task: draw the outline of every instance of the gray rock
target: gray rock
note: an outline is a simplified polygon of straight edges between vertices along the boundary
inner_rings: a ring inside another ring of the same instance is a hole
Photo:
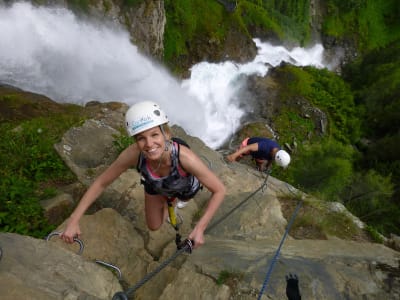
[[[86,260],[74,253],[58,247],[51,243],[41,240],[15,234],[7,233],[0,233],[0,243],[3,250],[3,256],[0,262],[0,288],[3,299],[35,299],[39,300],[48,299],[110,299],[121,287],[118,281],[111,273],[94,263]]]
[[[84,250],[81,256],[76,254],[79,244],[67,245],[57,238],[53,238],[48,242],[11,234],[0,234],[0,243],[4,251],[0,266],[0,283],[5,299],[26,298],[26,294],[35,299],[110,299],[113,293],[135,285],[151,274],[149,278],[134,291],[134,299],[254,299],[260,292],[266,278],[266,273],[271,267],[271,274],[261,299],[285,299],[285,275],[290,272],[299,275],[301,292],[304,299],[398,299],[400,295],[400,275],[399,267],[400,253],[381,244],[349,241],[330,236],[328,240],[297,240],[286,234],[288,222],[282,212],[280,198],[302,200],[307,195],[270,175],[268,179],[252,167],[239,163],[226,163],[221,154],[207,147],[201,140],[187,135],[182,128],[174,126],[172,130],[176,136],[183,138],[226,185],[227,193],[225,200],[206,231],[206,243],[190,255],[185,253],[176,257],[175,230],[166,222],[158,231],[152,232],[147,229],[144,214],[144,195],[139,176],[135,170],[128,170],[110,185],[80,222]],[[56,147],[61,155],[83,184],[88,185],[95,176],[108,166],[115,154],[110,146],[116,129],[109,125],[119,123],[102,115],[103,120],[90,120],[78,128],[71,128]],[[184,239],[190,233],[210,194],[208,190],[204,189],[179,212],[184,220],[179,232]],[[119,267],[123,279],[119,282],[115,272],[95,263],[96,259]],[[350,215],[344,207],[335,205],[326,211],[337,209]],[[117,114],[106,114],[111,118],[118,118]],[[64,151],[66,143],[71,146],[70,150]],[[89,170],[94,170],[90,177],[86,176]],[[91,140],[94,135],[98,141]],[[64,222],[57,230],[64,227]]]

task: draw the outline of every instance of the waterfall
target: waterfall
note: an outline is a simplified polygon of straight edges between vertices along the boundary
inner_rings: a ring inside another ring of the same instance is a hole
[[[140,53],[135,45],[130,42],[129,33],[121,27],[88,22],[77,18],[72,12],[64,8],[50,7],[34,7],[30,3],[20,2],[8,7],[0,7],[0,83],[8,84],[29,91],[45,95],[55,101],[80,104],[95,100],[103,102],[116,101],[132,104],[144,100],[156,101],[165,110],[172,124],[180,125],[188,134],[199,137],[211,148],[216,148],[221,145],[239,128],[241,119],[245,113],[240,108],[238,92],[242,86],[244,76],[253,74],[266,75],[270,65],[275,66],[284,61],[297,65],[313,65],[317,67],[326,67],[323,58],[323,47],[318,44],[309,49],[295,48],[290,51],[280,46],[273,46],[254,38],[259,52],[253,61],[245,64],[239,64],[232,62],[214,63],[202,62],[191,67],[191,77],[181,81],[176,79],[161,65]]]

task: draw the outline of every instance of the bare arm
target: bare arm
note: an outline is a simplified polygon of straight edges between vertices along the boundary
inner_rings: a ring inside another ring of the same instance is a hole
[[[253,143],[237,150],[237,151],[227,156],[227,159],[231,162],[236,161],[241,155],[245,155],[248,152],[254,152],[258,151],[258,143]]]
[[[181,147],[180,157],[180,161],[184,169],[195,176],[201,183],[205,187],[211,192],[211,195],[204,213],[189,236],[189,239],[194,240],[196,248],[204,244],[204,232],[212,218],[223,201],[225,196],[226,190],[224,185],[220,179],[206,166],[200,158],[189,149],[185,147]]]
[[[80,236],[79,221],[86,211],[91,205],[101,194],[108,185],[109,185],[125,171],[131,166],[135,166],[138,159],[139,151],[137,148],[136,143],[124,150],[114,162],[99,176],[95,180],[88,189],[81,199],[79,203],[69,218],[67,223],[67,227],[61,235],[61,237],[65,242],[72,243],[75,236]]]

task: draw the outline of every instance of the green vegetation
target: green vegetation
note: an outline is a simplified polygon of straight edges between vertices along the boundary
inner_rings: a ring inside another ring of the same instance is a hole
[[[133,143],[133,138],[129,136],[124,132],[123,134],[121,131],[121,134],[113,136],[115,138],[113,142],[113,144],[118,153],[120,153]]]
[[[306,119],[302,119],[299,112],[294,110],[292,105],[290,109],[283,109],[280,115],[276,117],[275,123],[281,133],[281,143],[297,140],[305,142],[296,149],[291,166],[288,170],[274,170],[275,175],[301,189],[325,200],[342,202],[351,212],[382,234],[400,233],[400,206],[397,200],[399,196],[400,168],[400,134],[400,102],[398,96],[400,92],[400,42],[395,42],[382,49],[373,51],[362,59],[346,67],[343,78],[325,70],[318,70],[310,67],[300,68],[289,66],[282,67],[277,71],[283,85],[281,93],[282,99],[288,103],[301,97],[326,113],[329,121],[328,132],[322,137],[304,138],[312,128]]]
[[[192,57],[200,54],[198,49],[210,47],[210,41],[218,48],[223,47],[223,42],[229,32],[242,32],[252,38],[261,31],[264,36],[274,37],[279,40],[287,40],[306,44],[310,39],[309,16],[309,0],[296,1],[291,0],[284,3],[280,1],[239,1],[236,9],[232,12],[226,11],[225,7],[215,0],[166,0],[165,5],[167,21],[165,29],[164,42],[164,60],[171,70],[178,73],[184,71],[179,69],[180,64],[187,61],[191,62],[202,59],[202,57]]]
[[[50,116],[40,116],[20,121],[3,121],[0,125],[0,133],[2,137],[0,141],[0,175],[2,179],[0,185],[0,231],[31,235],[35,237],[43,237],[52,230],[53,226],[49,225],[43,215],[43,210],[39,202],[55,195],[56,191],[55,187],[72,182],[76,179],[56,152],[53,145],[57,142],[65,131],[81,120],[75,106],[65,106],[65,113],[56,113]],[[3,104],[11,100],[16,100],[9,102],[17,106],[22,105],[23,98],[15,95],[3,95],[0,99]],[[32,107],[39,106],[34,103]]]
[[[290,230],[291,236],[301,239],[326,239],[330,236],[338,237],[342,239],[351,240],[356,237],[365,236],[363,230],[358,227],[350,216],[344,212],[337,211],[325,202],[309,197],[303,199],[303,203],[296,217]],[[288,195],[280,198],[280,202],[282,203],[284,217],[287,219],[291,218],[300,198],[302,198],[298,196]]]
[[[243,274],[240,272],[234,271],[222,270],[219,274],[218,278],[217,279],[217,284],[220,285],[225,284],[235,288],[237,282],[238,282],[243,278]]]
[[[268,11],[276,24],[279,24],[280,30],[284,32],[285,40],[290,40],[299,41],[303,45],[309,42],[310,36],[310,14],[309,10],[310,6],[310,0],[290,0],[284,1],[272,0],[274,1],[267,0],[263,0],[262,4],[266,11]],[[260,1],[254,1],[257,2],[262,2]]]
[[[225,36],[230,23],[230,17],[226,17],[224,7],[214,0],[166,0],[164,4],[166,12],[167,21],[165,29],[164,42],[164,59],[171,69],[175,71],[182,71],[175,69],[179,67],[179,62],[186,60],[191,52],[194,53],[193,48],[198,47],[203,43],[207,45],[209,40],[213,40],[217,43],[222,40]]]
[[[285,104],[280,114],[275,117],[274,123],[279,132],[281,144],[297,142],[298,148],[294,150],[292,165],[287,170],[275,169],[272,174],[305,191],[328,201],[340,201],[353,213],[369,224],[368,231],[372,234],[379,232],[384,234],[400,232],[400,114],[400,7],[397,0],[326,0],[320,12],[324,37],[334,44],[356,46],[358,50],[358,60],[346,66],[341,76],[328,71],[307,67],[282,66],[275,70],[281,80],[280,97]],[[268,1],[264,0],[240,0],[234,12],[229,12],[216,0],[165,0],[167,22],[164,37],[164,60],[171,70],[178,73],[184,72],[190,63],[200,61],[207,51],[221,51],[227,36],[238,32],[253,39],[257,34],[277,40],[307,44],[311,37],[309,0]],[[58,141],[64,131],[80,121],[79,114],[74,114],[75,107],[61,109],[52,116],[43,115],[22,121],[18,118],[11,120],[0,119],[1,146],[0,221],[1,230],[42,236],[51,229],[44,221],[39,201],[52,195],[56,191],[52,187],[72,181],[73,177],[53,149],[53,144]],[[317,107],[327,115],[328,127],[323,135],[316,135],[318,125],[292,104],[299,100]],[[0,95],[0,101],[18,116],[25,104],[23,98],[14,94]],[[79,11],[87,11],[93,0],[69,0],[69,5]],[[132,140],[122,134],[114,140],[116,148],[121,152]],[[125,0],[119,3],[126,9],[139,4],[144,0]],[[39,111],[44,109],[34,102],[31,109]],[[109,3],[104,1],[103,6],[107,12],[110,8]],[[313,224],[319,228],[324,226],[323,221]],[[305,215],[302,222],[312,222]]]
[[[400,233],[400,207],[398,203],[400,175],[400,137],[399,133],[400,123],[400,104],[398,96],[400,92],[400,42],[389,44],[385,49],[375,50],[364,58],[346,67],[343,78],[326,70],[320,70],[310,67],[297,67],[286,65],[274,71],[281,85],[280,98],[286,103],[281,113],[275,117],[274,124],[279,130],[281,144],[297,141],[298,147],[293,154],[291,166],[286,170],[274,169],[274,175],[306,192],[328,201],[340,201],[355,215],[382,234]],[[303,99],[322,110],[328,116],[328,128],[323,136],[308,134],[315,131],[316,125],[291,103]],[[368,143],[362,142],[367,138]]]
[[[222,41],[229,30],[238,30],[249,34],[252,38],[261,32],[266,36],[281,40],[297,42],[304,46],[310,42],[311,34],[310,24],[311,20],[309,0],[268,1],[264,0],[247,0],[237,1],[237,6],[234,12],[227,12],[221,4],[214,0],[180,0],[174,1],[166,0],[165,5],[167,16],[167,23],[165,31],[165,52],[164,59],[172,69],[176,69],[177,62],[193,53],[193,49],[201,44],[207,44],[209,40]],[[353,0],[349,1],[329,0],[323,3],[323,11],[318,11],[323,22],[322,31],[324,35],[353,44],[362,52],[382,47],[394,41],[399,37],[400,27],[400,8],[397,0]]]
[[[382,234],[399,233],[399,224],[400,208],[396,203],[394,189],[395,184],[391,177],[379,173],[373,169],[359,170],[358,160],[361,154],[353,147],[347,146],[333,139],[324,138],[318,143],[307,143],[299,146],[292,158],[291,166],[286,170],[274,169],[274,175],[304,191],[326,201],[337,201],[343,203],[348,210]]]
[[[293,156],[293,162],[288,170],[274,169],[274,175],[306,191],[329,201],[339,201],[345,204],[348,209],[380,233],[387,234],[391,232],[400,234],[400,206],[398,202],[400,177],[400,100],[400,20],[399,16],[400,8],[394,1],[350,1],[346,2],[331,0],[326,3],[328,17],[324,19],[324,33],[349,43],[355,42],[362,54],[357,61],[347,65],[342,76],[324,69],[320,70],[312,67],[281,66],[274,71],[281,85],[279,96],[285,104],[273,122],[278,130],[281,144],[296,142],[298,146]],[[293,16],[299,9],[293,9],[294,1],[275,3],[276,1],[240,1],[236,13],[229,18],[235,17],[249,33],[256,27],[277,37],[287,39],[290,26],[286,26],[283,20],[276,17],[275,13],[286,16],[293,22],[305,22],[309,18],[308,14],[299,19]],[[300,100],[319,108],[328,118],[326,132],[322,135],[315,134],[321,127],[292,104]],[[258,132],[259,125],[247,125],[249,131]],[[296,35],[299,40],[304,36]]]
[[[145,0],[123,0],[123,3],[126,5],[130,6],[134,6],[139,4]]]
[[[82,12],[87,13],[89,10],[90,4],[90,0],[68,0],[68,3],[71,8],[77,12]]]
[[[384,242],[383,238],[379,232],[374,228],[370,226],[368,226],[367,225],[366,230],[374,241],[378,243],[382,243]]]
[[[353,41],[361,52],[364,52],[373,49],[382,47],[398,39],[400,30],[400,8],[397,0],[354,0],[350,1],[332,0],[328,0],[326,3],[327,14],[324,18],[323,29],[324,34],[340,39],[349,39]]]
[[[309,238],[314,238],[325,239],[330,236],[334,236],[343,239],[351,239],[357,234],[359,230],[356,226],[352,219],[344,213],[334,212],[328,212],[317,209],[313,209],[311,213],[306,213],[298,217],[295,221],[292,228],[293,234],[296,237],[296,231],[306,231],[305,236]]]
[[[286,174],[288,181],[296,184],[300,189],[314,194],[328,201],[340,201],[338,196],[344,186],[350,183],[353,172],[352,162],[353,150],[350,146],[346,146],[331,139],[325,139],[320,142],[309,145],[301,145],[297,155],[294,156],[291,165]]]
[[[400,73],[400,39],[382,49],[372,51],[362,59],[350,65],[345,69],[344,78],[350,82],[354,91],[355,99],[362,113],[360,117],[362,133],[367,142],[357,144],[361,154],[357,162],[357,168],[364,171],[365,177],[363,181],[367,183],[364,189],[369,197],[365,200],[365,195],[362,203],[347,203],[352,209],[357,209],[364,220],[378,228],[381,233],[400,232],[400,204],[398,200],[400,196]]]
[[[300,116],[295,110],[285,107],[282,112],[277,118],[275,122],[278,128],[286,128],[286,132],[283,135],[284,139],[288,141],[293,140],[301,140],[306,139],[309,132],[314,132],[315,126],[314,122],[310,119],[305,118]]]
[[[359,132],[360,122],[358,118],[358,110],[355,105],[352,92],[350,88],[341,77],[325,69],[318,69],[311,67],[298,68],[294,66],[286,65],[278,70],[279,76],[286,81],[286,85],[282,88],[281,97],[287,101],[296,97],[303,97],[311,104],[321,109],[328,115],[329,121],[329,133],[337,140],[347,143],[352,143],[359,139]],[[310,122],[303,120],[303,124],[299,124],[300,120],[293,127],[300,125],[297,130],[304,128],[299,140],[304,139],[305,130],[311,129]],[[280,117],[293,119],[293,116],[280,116]]]
[[[374,169],[370,169],[366,172],[358,172],[354,174],[351,184],[347,185],[340,195],[341,200],[347,208],[365,222],[380,232],[386,234],[398,232],[398,227],[400,212],[400,208],[392,201],[392,197],[394,194],[394,185],[391,180],[390,176],[384,176],[378,173]]]
[[[282,29],[274,19],[274,15],[266,10],[263,6],[251,2],[255,1],[243,1],[238,7],[238,13],[241,17],[241,21],[243,22],[243,26],[249,30],[250,32],[257,28],[260,29],[267,34],[283,39],[284,37],[284,33]]]

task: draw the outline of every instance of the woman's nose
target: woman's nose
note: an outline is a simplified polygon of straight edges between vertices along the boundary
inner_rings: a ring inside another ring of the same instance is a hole
[[[148,147],[152,146],[153,142],[153,140],[150,136],[149,138],[146,138],[145,141],[145,146]]]

